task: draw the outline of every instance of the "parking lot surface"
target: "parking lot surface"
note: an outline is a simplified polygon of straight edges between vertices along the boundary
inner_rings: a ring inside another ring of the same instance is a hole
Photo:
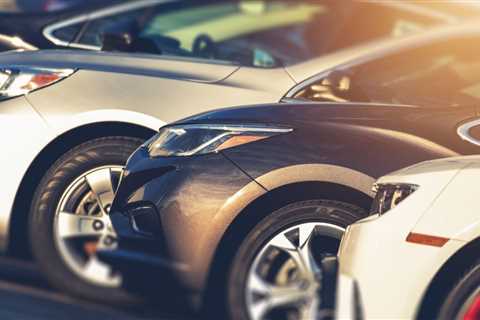
[[[79,300],[64,295],[49,287],[33,264],[7,258],[0,258],[0,320],[54,320],[58,319],[79,320],[148,320],[190,320],[195,319],[190,315],[185,315],[173,310],[165,310],[166,308],[158,305],[139,308],[135,310],[120,309]]]

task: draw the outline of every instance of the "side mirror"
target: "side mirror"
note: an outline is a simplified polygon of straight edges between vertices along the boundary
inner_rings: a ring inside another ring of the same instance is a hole
[[[131,50],[132,38],[130,34],[126,33],[104,33],[102,36],[102,42],[103,44],[101,50],[104,51],[115,51],[128,52]]]

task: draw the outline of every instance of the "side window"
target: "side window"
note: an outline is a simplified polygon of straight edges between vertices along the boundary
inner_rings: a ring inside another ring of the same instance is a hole
[[[55,38],[68,43],[72,42],[80,30],[83,25],[83,23],[79,23],[77,24],[71,25],[54,30],[52,34]]]
[[[121,34],[128,34],[132,42],[126,46],[116,48],[114,43],[113,49],[164,54],[169,55],[225,61],[247,66],[262,67],[272,67],[299,62],[316,55],[316,49],[310,47],[310,36],[318,37],[315,32],[317,20],[330,13],[326,6],[307,0],[267,0],[252,1],[248,0],[222,1],[176,1],[91,20],[79,38],[78,43],[102,48],[102,35],[106,33]]]
[[[102,35],[105,33],[123,33],[136,34],[138,31],[138,21],[145,12],[145,8],[140,10],[130,11],[115,15],[96,19],[89,22],[87,27],[81,36],[78,42],[81,44],[102,47]]]
[[[405,104],[432,107],[453,107],[479,105],[480,99],[480,61],[478,57],[480,50],[470,44],[479,40],[470,38],[445,41],[412,49],[405,50],[344,69],[339,68],[322,77],[296,94],[295,97],[315,101],[352,101]]]
[[[102,35],[106,33],[130,35],[113,40],[109,50],[124,50],[225,61],[247,66],[268,68],[294,64],[343,48],[375,39],[419,31],[426,25],[435,24],[430,21],[394,11],[384,5],[366,4],[361,1],[353,1],[347,5],[340,1],[284,0],[226,0],[222,1],[210,0],[183,0],[150,5],[143,8],[94,19],[89,22],[78,41],[81,44],[102,48]]]

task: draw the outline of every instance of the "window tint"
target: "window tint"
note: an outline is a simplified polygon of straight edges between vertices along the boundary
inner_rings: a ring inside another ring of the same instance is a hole
[[[58,39],[69,43],[73,41],[75,37],[81,29],[82,25],[81,23],[77,24],[68,26],[58,29],[53,32],[53,36]]]
[[[407,104],[434,107],[453,107],[478,105],[480,101],[480,50],[478,46],[472,45],[480,40],[469,38],[432,44],[421,47],[406,50],[348,68],[333,71],[298,93],[295,97],[316,101],[352,101]]]
[[[338,1],[336,6],[331,8],[335,15],[331,14],[334,19],[329,20],[330,25],[324,25],[323,31],[328,29],[326,40],[323,47],[325,51],[330,52],[351,46],[351,45],[386,37],[397,37],[422,31],[429,27],[444,22],[429,15],[424,15],[411,11],[396,6],[394,0],[390,6],[387,1],[383,3],[352,1],[354,3],[350,6],[346,5],[344,1]]]
[[[137,21],[141,18],[143,14],[146,14],[146,10],[140,10],[130,11],[120,14],[94,20],[89,23],[79,42],[82,44],[97,46],[102,46],[102,36],[106,33],[126,33],[133,34],[137,33]]]
[[[90,22],[79,42],[83,44],[101,47],[103,33],[126,33],[132,41],[132,51],[139,51],[230,61],[243,65],[261,67],[272,67],[297,63],[317,56],[362,42],[385,36],[396,36],[409,32],[417,32],[426,26],[439,22],[429,18],[419,17],[415,14],[398,12],[382,5],[364,4],[356,1],[326,0],[322,1],[304,0],[259,0],[255,1],[183,1],[179,3],[158,5],[97,19]]]

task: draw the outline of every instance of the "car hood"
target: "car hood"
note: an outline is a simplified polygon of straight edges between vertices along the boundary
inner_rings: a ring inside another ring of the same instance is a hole
[[[146,54],[131,54],[112,52],[98,52],[74,50],[39,50],[41,51],[23,52],[6,52],[0,54],[0,67],[25,66],[44,68],[57,68],[84,69],[104,72],[123,73],[178,79],[202,82],[217,82],[226,78],[240,68],[239,66],[228,64],[216,63],[198,59],[184,59],[176,57],[152,55]]]
[[[426,161],[398,170],[380,178],[377,183],[384,184],[407,183],[421,185],[441,185],[451,180],[453,176],[461,170],[471,165],[480,163],[480,156],[476,155],[464,156],[445,158]]]
[[[240,124],[251,123],[290,124],[311,122],[315,123],[324,122],[335,122],[342,121],[349,122],[356,119],[368,119],[372,120],[377,119],[394,119],[403,112],[411,112],[410,108],[417,108],[413,106],[375,103],[349,102],[304,102],[300,100],[294,101],[293,100],[287,103],[279,103],[255,105],[225,108],[207,112],[192,116],[178,121],[174,124],[215,123],[219,122]],[[391,111],[387,114],[385,111]]]

